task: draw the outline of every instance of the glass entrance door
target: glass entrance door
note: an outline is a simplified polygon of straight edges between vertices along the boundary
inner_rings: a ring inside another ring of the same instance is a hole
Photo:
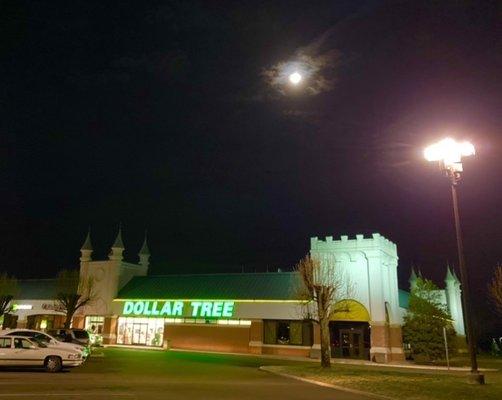
[[[134,323],[133,325],[132,340],[132,344],[137,345],[146,345],[147,343],[147,336],[148,324],[144,323]]]
[[[330,335],[332,355],[334,357],[340,357],[369,359],[370,341],[370,336],[369,325],[367,322],[349,321],[330,321]]]
[[[361,330],[345,329],[341,329],[339,333],[340,335],[340,340],[341,356],[349,358],[362,358],[363,356],[364,343],[363,342],[363,333]]]
[[[117,327],[117,344],[151,346],[159,347],[163,345],[164,341],[164,318],[148,318],[126,317],[119,317]]]

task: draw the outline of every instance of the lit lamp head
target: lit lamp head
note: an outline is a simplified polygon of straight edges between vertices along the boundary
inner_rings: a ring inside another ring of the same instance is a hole
[[[424,156],[427,161],[434,161],[439,162],[441,166],[447,173],[451,177],[457,182],[463,169],[461,161],[462,157],[470,156],[475,154],[475,149],[472,143],[466,141],[462,142],[458,142],[451,138],[446,138],[431,145],[424,149]]]

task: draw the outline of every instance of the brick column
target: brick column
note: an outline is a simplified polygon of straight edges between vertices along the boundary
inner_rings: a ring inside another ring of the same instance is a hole
[[[310,351],[310,358],[320,359],[321,357],[321,342],[320,327],[318,323],[313,323],[313,344]]]
[[[370,322],[371,330],[371,337],[370,360],[379,363],[386,363],[391,361],[391,354],[389,336],[389,327],[387,323],[383,322],[375,321]]]
[[[402,330],[400,325],[392,324],[389,327],[389,342],[391,354],[391,361],[404,361],[405,357],[403,349],[402,336]]]
[[[255,354],[262,354],[263,338],[263,320],[253,320],[250,327],[249,334],[249,352]]]
[[[104,321],[103,334],[103,344],[114,344],[116,343],[116,339],[117,325],[118,317],[116,316],[107,316]]]

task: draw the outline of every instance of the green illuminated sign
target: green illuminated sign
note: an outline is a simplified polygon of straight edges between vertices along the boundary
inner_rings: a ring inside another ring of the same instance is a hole
[[[234,301],[192,301],[188,302],[178,301],[125,301],[123,309],[123,315],[151,316],[166,317],[186,316],[184,312],[186,308],[191,312],[187,315],[194,317],[232,317],[234,313]]]
[[[34,307],[32,305],[24,304],[13,304],[12,309],[13,311],[22,310],[30,310]]]

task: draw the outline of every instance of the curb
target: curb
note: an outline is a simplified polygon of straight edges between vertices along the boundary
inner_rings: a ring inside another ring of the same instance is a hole
[[[291,379],[293,379],[307,383],[338,390],[355,394],[362,395],[373,398],[385,400],[395,400],[394,398],[386,396],[363,391],[355,389],[352,389],[341,386],[331,384],[310,379],[301,377],[294,375],[276,371],[266,366],[260,366],[258,369],[265,372]]]

